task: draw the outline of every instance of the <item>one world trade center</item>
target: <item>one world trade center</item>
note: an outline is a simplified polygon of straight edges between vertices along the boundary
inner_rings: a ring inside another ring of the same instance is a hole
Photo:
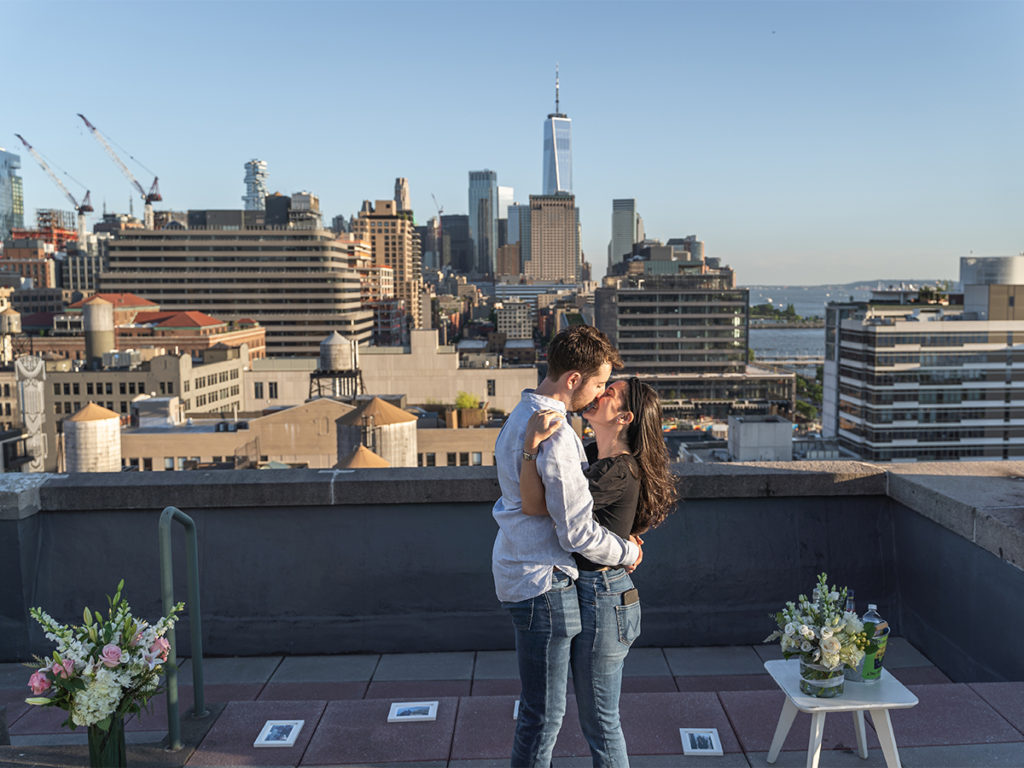
[[[558,71],[556,67],[555,112],[548,115],[544,125],[543,158],[543,195],[551,195],[559,192],[572,193],[572,185],[571,119],[559,111],[559,86]]]

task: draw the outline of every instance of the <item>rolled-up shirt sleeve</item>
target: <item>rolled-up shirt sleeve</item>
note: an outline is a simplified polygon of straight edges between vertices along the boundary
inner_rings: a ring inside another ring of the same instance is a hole
[[[578,553],[592,562],[615,566],[632,564],[639,558],[639,549],[634,543],[623,539],[599,525],[593,518],[593,501],[587,480],[582,470],[582,450],[577,437],[566,424],[542,444],[537,461],[537,467],[544,484],[546,505],[561,547],[566,551]]]

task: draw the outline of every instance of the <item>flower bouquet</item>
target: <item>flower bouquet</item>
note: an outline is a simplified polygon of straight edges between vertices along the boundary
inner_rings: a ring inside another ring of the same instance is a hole
[[[842,694],[844,685],[844,667],[855,668],[862,661],[868,642],[862,622],[854,613],[845,611],[847,588],[828,587],[827,574],[821,573],[811,600],[801,593],[796,603],[788,602],[783,610],[773,616],[778,628],[763,641],[769,642],[779,639],[783,656],[788,659],[797,656],[800,660],[800,690],[807,695],[823,698],[830,698]]]
[[[78,726],[88,727],[90,764],[94,766],[125,766],[124,716],[129,713],[139,713],[158,689],[158,683],[171,646],[164,636],[173,625],[184,606],[180,603],[154,625],[133,617],[128,603],[121,598],[123,579],[112,598],[108,596],[109,610],[106,618],[86,607],[83,616],[84,624],[77,626],[60,624],[38,607],[29,612],[43,628],[47,638],[58,645],[51,659],[35,657],[41,667],[30,676],[28,685],[35,697],[26,699],[27,703],[40,706],[56,706],[69,711],[65,724],[74,729]]]

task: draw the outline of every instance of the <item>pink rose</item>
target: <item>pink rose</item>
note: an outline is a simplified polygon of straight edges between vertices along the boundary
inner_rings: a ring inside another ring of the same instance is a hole
[[[58,663],[53,664],[51,670],[54,676],[66,679],[70,677],[73,673],[73,668],[74,662],[70,659],[65,659],[62,663],[58,664]]]
[[[161,637],[156,639],[150,648],[149,652],[159,657],[162,661],[166,661],[169,654],[170,644],[166,639]]]
[[[51,683],[44,670],[39,670],[31,675],[28,684],[31,690],[34,695],[39,695],[45,692],[51,687]]]
[[[100,657],[100,661],[109,668],[116,667],[120,662],[122,653],[120,648],[113,644],[108,644],[103,647]]]

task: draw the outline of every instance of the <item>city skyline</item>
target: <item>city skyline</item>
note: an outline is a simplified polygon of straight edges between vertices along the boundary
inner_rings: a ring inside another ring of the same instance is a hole
[[[599,277],[605,271],[612,199],[635,198],[649,237],[666,239],[697,233],[711,255],[734,267],[739,283],[816,284],[913,275],[954,278],[961,255],[1012,255],[1024,250],[1024,158],[1015,126],[1024,111],[1024,54],[1017,43],[1024,21],[1024,3],[637,3],[584,6],[580,3],[212,3],[172,2],[158,9],[129,3],[13,3],[3,9],[9,30],[47,30],[47,38],[84,40],[86,46],[45,46],[37,34],[15,34],[4,48],[7,71],[22,73],[8,84],[0,146],[21,156],[27,224],[37,208],[68,208],[67,201],[13,137],[20,132],[52,163],[83,182],[97,210],[127,211],[131,189],[74,113],[82,111],[110,138],[159,174],[164,200],[156,209],[240,208],[245,163],[255,157],[268,163],[268,191],[311,191],[321,199],[325,224],[338,213],[350,218],[365,200],[388,199],[396,177],[407,177],[418,224],[436,215],[432,193],[448,213],[463,213],[468,171],[490,167],[523,205],[542,190],[541,122],[551,113],[555,65],[560,66],[560,110],[573,118],[573,189],[580,210],[583,252]],[[259,88],[236,84],[255,56],[261,63]],[[351,34],[387,23],[388,55],[381,55],[374,34]],[[42,82],[69,83],[60,99],[39,99]],[[514,67],[476,66],[486,60],[514,62]],[[145,187],[152,177],[129,161]],[[538,26],[534,12],[544,8],[546,24]]]

